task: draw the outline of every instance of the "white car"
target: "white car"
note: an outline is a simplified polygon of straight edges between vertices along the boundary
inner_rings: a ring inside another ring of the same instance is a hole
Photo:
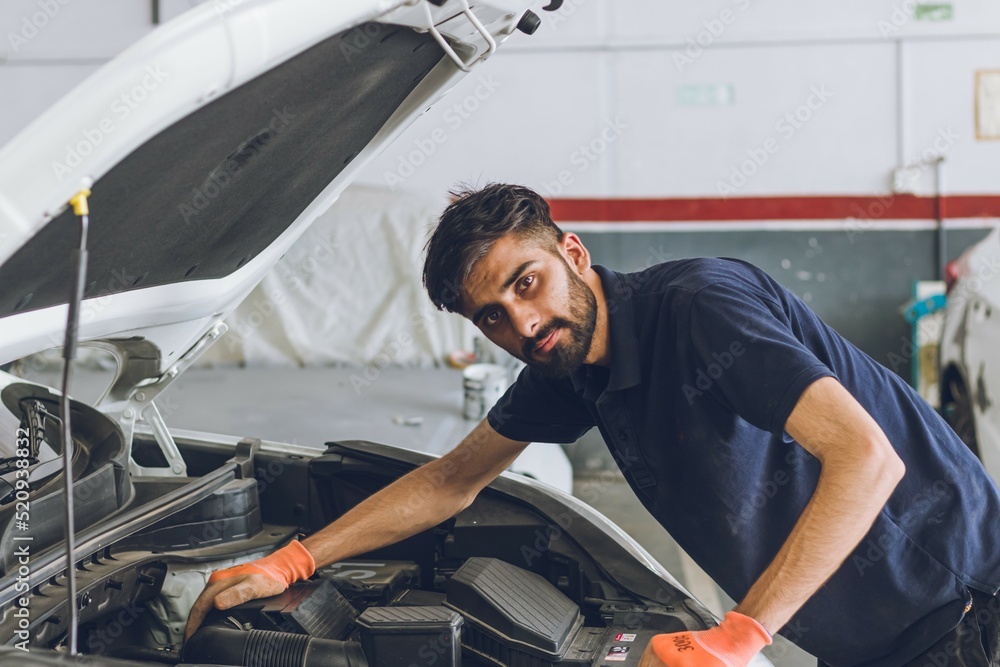
[[[333,665],[602,664],[606,659],[634,667],[652,634],[712,626],[717,621],[627,534],[582,502],[524,477],[504,473],[457,517],[391,547],[325,568],[286,593],[211,616],[180,652],[185,618],[212,570],[263,555],[291,538],[317,530],[378,489],[430,459],[428,455],[370,442],[334,442],[324,452],[288,444],[170,429],[155,404],[158,395],[225,331],[224,319],[373,157],[516,29],[531,33],[537,21],[524,0],[482,0],[471,11],[466,0],[222,0],[205,3],[154,31],[88,78],[0,151],[0,366],[62,344],[73,303],[80,303],[79,344],[108,351],[118,360],[117,378],[102,397],[89,404],[0,371],[0,663],[7,667],[82,664],[97,666],[194,663],[251,667]],[[64,540],[63,419],[72,416],[75,547]],[[66,204],[84,188],[92,189],[82,297],[71,297],[84,217]],[[80,657],[65,655],[76,627]]]
[[[940,347],[941,389],[941,406],[946,418],[961,438],[980,458],[994,479],[1000,482],[1000,228],[996,228],[983,240],[965,251],[961,257],[948,265],[946,315]]]

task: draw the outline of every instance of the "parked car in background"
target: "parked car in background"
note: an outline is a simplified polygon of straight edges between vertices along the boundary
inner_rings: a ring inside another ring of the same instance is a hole
[[[1000,482],[1000,228],[996,228],[984,239],[964,252],[961,257],[948,265],[946,273],[947,295],[946,315],[940,347],[941,387],[941,406],[946,418],[961,438],[980,458],[993,477]]]

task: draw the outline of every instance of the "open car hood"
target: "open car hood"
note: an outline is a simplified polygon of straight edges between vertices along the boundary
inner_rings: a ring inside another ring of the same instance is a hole
[[[158,28],[94,73],[0,150],[0,365],[62,345],[82,223],[66,203],[82,188],[91,188],[86,279],[79,326],[79,345],[104,349],[118,360],[117,378],[94,406],[75,405],[74,412],[94,407],[118,427],[121,444],[108,459],[122,485],[122,465],[128,460],[132,474],[183,476],[187,469],[153,400],[227,328],[223,321],[317,217],[331,205],[365,165],[510,35],[525,12],[529,0],[486,0],[471,10],[466,0],[344,0],[212,0]],[[26,427],[33,418],[42,425],[54,413],[57,395],[0,370],[1,422]],[[130,459],[135,428],[154,432],[163,456],[149,466]],[[0,443],[0,457],[14,455],[8,450]],[[119,506],[129,499],[119,487]]]
[[[0,364],[61,345],[80,226],[66,202],[83,187],[91,187],[89,257],[80,331],[80,343],[142,338],[147,373],[178,372],[180,360],[219,331],[225,318],[319,214],[326,210],[365,165],[454,84],[510,34],[528,5],[525,0],[487,0],[470,11],[464,1],[402,3],[398,0],[218,0],[204,4],[163,25],[101,68],[0,150]]]

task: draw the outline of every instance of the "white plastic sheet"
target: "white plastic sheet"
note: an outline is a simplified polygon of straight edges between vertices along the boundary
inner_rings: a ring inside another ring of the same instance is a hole
[[[202,357],[201,364],[284,365],[315,366],[328,364],[430,366],[441,362],[450,352],[463,348],[463,318],[436,310],[422,287],[421,274],[424,244],[442,209],[442,204],[406,194],[356,186],[346,191],[335,205],[316,221],[227,320],[231,330]]]

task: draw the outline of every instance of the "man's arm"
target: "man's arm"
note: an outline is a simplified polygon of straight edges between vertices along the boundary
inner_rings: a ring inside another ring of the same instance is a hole
[[[706,631],[658,635],[650,642],[640,662],[640,667],[704,667],[724,664],[714,656],[725,656],[731,665],[745,665],[794,614],[828,580],[865,536],[906,469],[877,423],[837,380],[828,376],[811,384],[799,399],[785,424],[785,430],[822,464],[816,490],[781,549],[734,611],[718,626]]]
[[[456,448],[444,456],[416,469],[360,503],[335,521],[303,541],[317,568],[400,541],[449,519],[467,507],[481,490],[507,468],[529,443],[514,441],[501,436],[484,419]],[[262,573],[248,573],[209,583],[192,607],[185,632],[186,639],[197,629],[211,608],[226,609],[250,600],[280,593],[286,586]]]
[[[822,466],[816,490],[781,549],[749,591],[735,611],[755,619],[772,634],[785,625],[791,618],[843,563],[869,530],[905,472],[905,467],[878,424],[836,379],[827,377],[817,381],[806,389],[787,420],[785,431],[819,460]]]
[[[339,519],[303,541],[315,559],[318,567],[395,543],[436,525],[456,515],[471,504],[480,491],[508,467],[529,443],[510,440],[499,434],[484,419],[456,448],[444,456],[413,471],[362,502]]]

